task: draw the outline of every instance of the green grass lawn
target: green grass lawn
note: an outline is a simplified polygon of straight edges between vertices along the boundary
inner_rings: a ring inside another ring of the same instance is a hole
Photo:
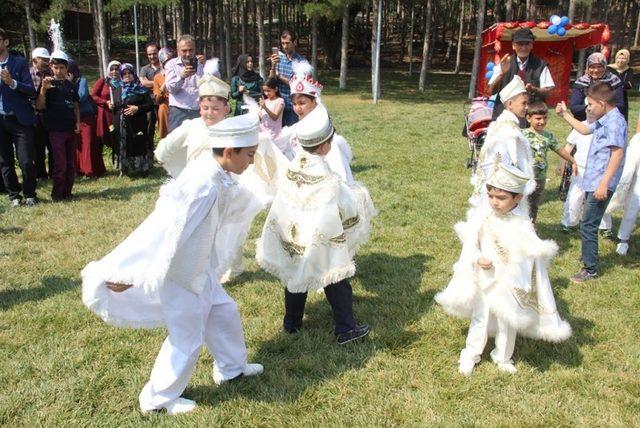
[[[572,285],[567,278],[578,270],[579,236],[559,233],[562,204],[557,197],[558,178],[551,174],[539,216],[539,234],[557,241],[561,251],[549,270],[561,315],[571,323],[575,334],[561,345],[518,338],[514,358],[519,372],[515,375],[502,374],[485,356],[469,380],[457,374],[457,358],[465,339],[468,322],[448,317],[433,301],[434,294],[446,285],[460,248],[452,226],[464,216],[471,188],[464,164],[469,152],[466,141],[460,135],[467,77],[432,75],[427,93],[417,93],[417,77],[385,72],[382,101],[376,107],[370,103],[368,73],[353,74],[350,90],[338,93],[336,75],[324,75],[326,100],[339,132],[347,138],[355,153],[353,172],[369,189],[379,211],[370,242],[358,253],[354,285],[356,317],[372,325],[372,334],[364,341],[339,348],[332,336],[331,310],[321,294],[310,297],[302,333],[288,336],[280,331],[283,308],[282,288],[274,278],[259,269],[252,257],[264,216],[259,216],[245,249],[248,271],[225,288],[240,304],[250,360],[265,364],[264,375],[215,388],[211,376],[212,357],[204,350],[185,395],[200,402],[197,412],[174,419],[164,416],[143,417],[138,410],[137,395],[146,381],[166,332],[162,330],[126,330],[107,326],[81,304],[79,271],[90,261],[101,258],[126,236],[151,212],[165,174],[158,169],[147,179],[118,178],[114,171],[99,180],[77,180],[74,190],[78,200],[59,204],[50,203],[50,182],[38,189],[43,203],[32,209],[9,209],[5,197],[0,203],[0,425],[51,426],[220,426],[328,426],[529,425],[640,426],[639,259],[640,236],[636,230],[628,257],[617,257],[613,241],[601,241],[602,278],[584,285]],[[566,138],[570,130],[552,114],[550,128],[560,140]]]

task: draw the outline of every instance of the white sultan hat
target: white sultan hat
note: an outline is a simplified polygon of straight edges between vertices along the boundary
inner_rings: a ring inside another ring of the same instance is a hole
[[[496,188],[515,193],[522,194],[525,192],[525,188],[529,180],[529,177],[519,169],[513,166],[503,164],[502,162],[498,162],[492,173],[487,180],[486,184]]]
[[[332,121],[327,110],[322,104],[318,104],[311,112],[296,124],[296,131],[298,142],[304,147],[315,147],[327,141],[334,135],[335,131]]]
[[[313,73],[313,69],[307,61],[296,61],[292,66],[294,74],[289,83],[290,87],[291,95],[298,94],[303,94],[311,96],[315,98],[319,98],[321,94],[323,87],[321,84],[312,77]]]
[[[57,49],[51,53],[50,58],[51,59],[63,60],[64,61],[69,62],[70,59],[69,58],[67,54],[61,50]]]
[[[227,83],[216,77],[212,75],[206,75],[198,79],[198,89],[200,97],[210,96],[214,96],[223,98],[228,100],[229,96],[230,87]]]
[[[36,47],[31,53],[31,57],[32,59],[39,58],[44,58],[49,59],[50,55],[49,51],[45,48],[41,47]]]
[[[249,113],[225,119],[209,128],[209,138],[211,139],[213,148],[236,148],[251,147],[257,145],[259,141],[259,117],[257,113]]]
[[[524,81],[516,74],[511,81],[499,92],[500,99],[503,104],[510,99],[516,96],[526,92]]]

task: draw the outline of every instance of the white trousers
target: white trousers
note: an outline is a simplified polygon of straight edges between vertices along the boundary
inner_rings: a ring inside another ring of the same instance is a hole
[[[618,239],[628,241],[630,238],[636,223],[638,216],[640,213],[640,180],[637,180],[634,187],[627,197],[623,215],[618,232]],[[599,227],[601,229],[612,229],[612,219],[610,214],[605,214]]]
[[[240,316],[236,303],[215,280],[210,279],[202,293],[198,295],[176,284],[167,284],[159,293],[169,335],[164,342],[154,364],[149,381],[145,386],[139,396],[141,410],[148,410],[160,408],[170,403],[181,396],[186,387],[194,369],[202,346],[205,345],[214,358],[213,372],[221,375],[223,379],[230,379],[239,375],[244,371],[247,360],[247,352],[244,340]]]
[[[582,177],[573,176],[571,181],[566,199],[564,203],[563,216],[561,222],[562,226],[571,227],[577,226],[582,216],[582,211],[584,199],[584,192],[582,188]]]
[[[460,362],[471,360],[475,363],[479,362],[487,342],[490,323],[496,325],[495,347],[491,354],[492,360],[496,363],[512,363],[511,359],[514,350],[516,335],[516,330],[500,319],[491,314],[489,307],[481,296],[477,301],[472,314],[465,347],[461,352],[460,357]]]

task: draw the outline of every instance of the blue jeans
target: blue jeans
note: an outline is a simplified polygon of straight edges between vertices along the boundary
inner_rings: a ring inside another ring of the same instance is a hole
[[[595,199],[594,192],[585,192],[584,208],[582,221],[580,229],[582,244],[582,259],[585,269],[590,273],[598,273],[598,228],[606,209],[612,196],[613,192],[609,190],[605,200],[599,200]]]
[[[171,132],[182,124],[184,120],[191,119],[195,119],[201,116],[200,115],[199,110],[188,110],[173,106],[169,106],[169,121],[168,125],[169,127],[168,131]]]
[[[282,122],[283,126],[291,126],[298,122],[298,117],[295,112],[294,112],[292,107],[285,107],[283,111],[283,113]]]

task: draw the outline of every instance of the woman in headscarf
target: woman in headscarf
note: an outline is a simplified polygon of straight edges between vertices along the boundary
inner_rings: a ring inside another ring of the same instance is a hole
[[[597,82],[604,82],[608,83],[614,88],[616,95],[616,104],[621,113],[626,116],[627,114],[627,106],[624,99],[624,94],[621,79],[606,68],[607,64],[605,56],[599,52],[595,52],[590,55],[587,60],[586,73],[575,81],[570,98],[570,109],[576,119],[582,121],[586,120],[586,101],[587,91],[590,86]]]
[[[254,71],[254,65],[252,57],[246,54],[243,54],[238,57],[234,70],[233,76],[231,80],[231,95],[236,101],[235,115],[240,115],[248,112],[244,107],[243,94],[250,96],[257,100],[262,94],[262,88],[264,81],[260,75]]]
[[[174,56],[168,48],[161,48],[158,54],[159,60],[161,64],[161,71],[154,76],[153,85],[153,93],[156,103],[158,106],[157,119],[157,123],[159,138],[162,139],[166,137],[168,133],[168,125],[169,109],[168,92],[165,86],[165,74],[164,67],[166,62]]]
[[[68,70],[70,78],[75,85],[79,100],[79,105],[81,124],[76,148],[75,167],[77,175],[83,175],[88,177],[97,178],[105,174],[106,170],[102,155],[102,147],[98,142],[96,136],[96,122],[97,108],[90,95],[87,80],[81,73],[80,69],[75,61],[70,61]]]
[[[120,98],[120,105],[117,109],[114,118],[114,123],[118,137],[118,144],[114,150],[120,175],[127,175],[140,174],[144,176],[148,175],[152,162],[152,150],[149,146],[147,113],[154,107],[149,91],[142,85],[131,64],[125,63],[120,66],[121,89]]]
[[[615,59],[613,64],[609,64],[607,68],[615,75],[618,76],[622,83],[625,105],[626,106],[624,114],[628,123],[628,96],[627,92],[629,89],[633,89],[634,85],[633,78],[633,72],[629,66],[630,56],[629,50],[625,49],[621,49],[616,54]]]
[[[119,98],[119,93],[120,77],[119,72],[120,62],[114,60],[108,64],[105,77],[100,77],[93,86],[90,93],[91,97],[98,109],[96,125],[96,135],[98,143],[100,147],[107,146],[113,148],[115,138],[113,134],[114,129],[113,124],[114,99]]]

